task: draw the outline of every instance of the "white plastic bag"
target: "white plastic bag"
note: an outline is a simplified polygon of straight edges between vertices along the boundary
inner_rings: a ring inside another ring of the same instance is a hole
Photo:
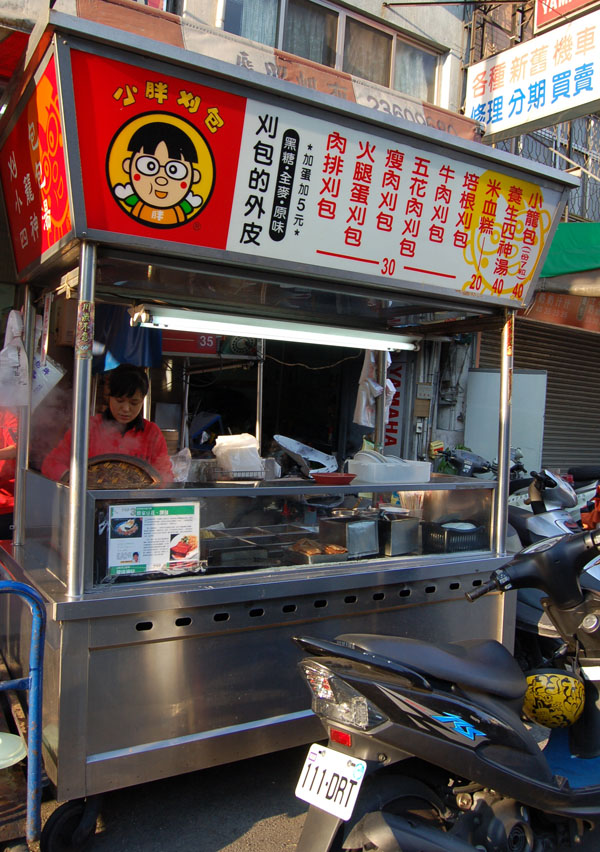
[[[233,473],[248,473],[253,472],[258,473],[263,471],[263,463],[258,452],[258,444],[256,438],[248,433],[244,433],[237,435],[226,435],[217,437],[213,451],[221,468],[226,471]]]
[[[3,406],[11,408],[28,405],[30,393],[28,362],[23,343],[23,320],[21,314],[14,309],[9,315],[7,322],[4,347],[0,352],[0,399]]]
[[[176,453],[170,457],[173,471],[174,482],[184,482],[188,481],[192,462],[192,458],[190,449],[186,447]]]
[[[46,396],[64,376],[66,372],[65,368],[58,364],[47,355],[45,365],[42,366],[40,353],[38,352],[34,359],[32,374],[32,387],[31,391],[32,409],[36,408]]]
[[[353,421],[359,425],[371,428],[375,426],[376,417],[377,399],[384,392],[384,388],[377,382],[378,364],[378,354],[371,350],[366,350],[358,388]],[[389,418],[389,411],[395,391],[393,383],[388,378],[385,388],[385,423]],[[391,362],[391,355],[386,353],[388,368]]]

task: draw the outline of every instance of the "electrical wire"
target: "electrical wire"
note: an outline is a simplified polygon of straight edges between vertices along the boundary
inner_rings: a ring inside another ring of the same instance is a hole
[[[289,367],[302,367],[311,371],[316,371],[332,369],[346,362],[363,358],[362,353],[354,356],[349,356],[331,364],[315,367],[300,362],[292,363],[283,361],[267,354],[264,360],[271,360],[282,366]]]

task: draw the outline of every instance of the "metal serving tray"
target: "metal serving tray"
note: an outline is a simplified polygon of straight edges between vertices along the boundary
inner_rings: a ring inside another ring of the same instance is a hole
[[[323,553],[315,554],[311,555],[294,551],[287,547],[287,554],[289,555],[290,561],[294,564],[319,564],[333,562],[340,562],[348,560],[348,552],[331,554]]]

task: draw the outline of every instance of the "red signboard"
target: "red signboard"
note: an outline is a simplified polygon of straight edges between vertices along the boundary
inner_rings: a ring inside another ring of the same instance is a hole
[[[600,306],[599,299],[566,294],[541,291],[536,293],[533,303],[525,310],[519,312],[519,316],[529,319],[549,324],[565,326],[592,332],[600,332]]]
[[[215,335],[191,332],[168,330],[163,330],[162,335],[162,350],[165,355],[175,354],[180,355],[217,354],[219,351],[219,345],[222,337]]]
[[[0,172],[17,270],[21,272],[55,244],[71,230],[71,223],[57,85],[55,62],[52,57],[0,151]]]
[[[535,31],[540,30],[554,24],[563,23],[575,13],[586,7],[594,7],[598,5],[598,0],[536,0],[535,11]]]
[[[71,55],[87,224],[87,228],[222,249],[226,244],[246,102],[244,98],[148,69],[74,50]]]

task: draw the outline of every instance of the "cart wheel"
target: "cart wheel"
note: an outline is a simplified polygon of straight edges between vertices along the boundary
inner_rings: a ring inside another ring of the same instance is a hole
[[[96,827],[96,818],[87,823],[83,831],[78,830],[82,824],[86,808],[86,799],[78,799],[63,804],[52,813],[45,824],[40,837],[40,852],[78,852],[85,849],[89,841],[93,837]]]

